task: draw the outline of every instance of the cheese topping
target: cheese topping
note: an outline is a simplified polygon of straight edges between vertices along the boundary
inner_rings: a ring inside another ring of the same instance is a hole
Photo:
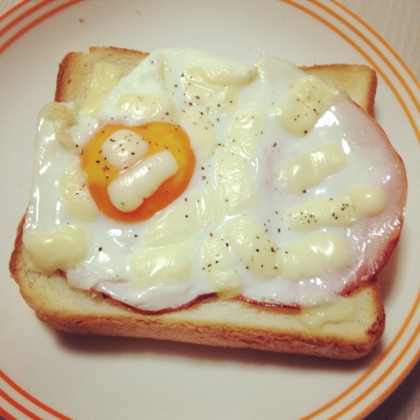
[[[69,225],[50,231],[33,231],[28,233],[23,236],[23,243],[26,251],[32,263],[41,270],[52,271],[59,269],[67,270],[73,267],[86,257],[87,253],[87,233],[85,229],[75,226]]]
[[[208,116],[201,111],[196,109],[187,109],[182,115],[182,122],[190,136],[193,148],[198,151],[202,158],[206,161],[214,155],[217,144],[217,134],[214,125]]]
[[[131,130],[125,129],[117,131],[106,139],[102,146],[101,152],[105,160],[115,167],[121,170],[131,166],[137,162],[144,154],[148,150],[148,145],[146,141],[142,139],[139,135]]]
[[[108,189],[109,196],[114,206],[121,211],[125,212],[129,212],[138,208],[146,198],[152,195],[163,182],[175,174],[178,169],[178,165],[172,154],[168,151],[163,151],[154,154],[128,169],[117,178],[109,184]]]
[[[294,84],[277,105],[276,115],[283,127],[291,133],[297,136],[301,136],[306,134],[312,130],[322,114],[330,108],[337,100],[341,94],[339,90],[328,85],[320,79],[313,76],[309,76]]]
[[[291,229],[304,230],[312,229],[323,226],[352,226],[358,221],[363,218],[377,215],[383,212],[386,208],[387,200],[382,190],[376,188],[358,187],[350,189],[347,193],[332,198],[312,201],[302,203],[291,208],[285,212],[288,225]]]
[[[348,266],[351,262],[353,257],[351,249],[346,239],[337,233],[331,232],[316,232],[310,234],[299,241],[284,245],[279,249],[278,256],[278,263],[280,267],[281,275],[292,281],[300,281],[303,279],[307,279],[319,277],[324,272],[339,270]]]
[[[143,238],[146,246],[153,247],[162,246],[182,242],[190,238],[222,218],[225,214],[222,201],[217,191],[212,186],[208,185],[202,189],[197,190],[188,195],[185,195],[180,201],[155,215],[150,221],[144,233]]]
[[[116,65],[109,63],[99,62],[94,64],[90,87],[87,95],[80,109],[81,113],[89,117],[95,117],[101,107],[106,96],[117,84],[123,73],[123,69]]]
[[[129,113],[134,118],[139,119],[143,118],[150,119],[159,119],[169,115],[174,115],[175,111],[175,107],[172,101],[168,98],[155,96],[156,95],[138,94],[127,93],[120,96],[119,97],[115,104],[116,109],[122,112]]]
[[[354,297],[345,296],[347,297],[336,296],[331,301],[321,305],[305,307],[300,315],[300,319],[303,324],[313,329],[317,329],[321,328],[328,323],[337,323],[348,322],[355,318],[356,310],[356,302]]]
[[[234,154],[227,147],[218,153],[216,161],[216,184],[221,198],[225,207],[227,214],[232,214],[245,209],[257,203],[258,199],[258,190],[253,171],[248,159],[245,159],[238,154]]]
[[[228,245],[228,241],[223,232],[219,231],[208,236],[203,243],[203,270],[216,290],[223,299],[228,299],[239,295],[242,291],[242,281],[233,259]]]
[[[186,95],[192,102],[204,106],[210,110],[216,110],[222,114],[233,114],[239,103],[239,93],[240,89],[250,82],[256,73],[255,69],[225,60],[219,60],[213,61],[212,56],[207,56],[209,63],[201,62],[194,62],[187,67],[183,75],[183,83]]]
[[[191,258],[192,244],[187,242],[166,246],[158,248],[148,248],[133,257],[130,264],[134,277],[131,282],[134,287],[139,288],[152,285],[157,286],[160,284],[170,283],[174,280],[185,279],[190,275],[192,265]]]
[[[347,158],[343,151],[334,143],[328,143],[309,153],[302,153],[284,162],[279,163],[273,168],[273,172],[278,178],[281,184],[286,187],[289,192],[295,194],[300,194],[324,181],[328,177],[344,169],[348,163]]]
[[[263,110],[259,109],[253,109],[238,115],[232,122],[229,129],[225,147],[232,153],[240,156],[245,159],[249,159],[255,156],[256,152],[257,152],[260,138],[264,115]]]
[[[248,215],[244,215],[235,218],[229,221],[226,227],[226,236],[228,240],[228,244],[239,257],[241,262],[245,267],[248,270],[257,277],[261,279],[267,279],[275,277],[279,274],[278,267],[277,247],[272,241],[262,225],[253,217]]]
[[[99,210],[90,193],[87,187],[86,179],[86,175],[82,170],[78,164],[66,168],[60,179],[59,185],[61,198],[69,214],[79,220],[92,221],[96,219],[99,214]]]

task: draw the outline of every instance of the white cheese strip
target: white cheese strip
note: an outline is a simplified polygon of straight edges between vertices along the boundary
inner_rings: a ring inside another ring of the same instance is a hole
[[[60,179],[59,185],[60,195],[63,202],[68,212],[71,216],[84,221],[93,221],[99,214],[99,210],[89,191],[87,184],[87,178],[85,173],[81,168],[79,164],[74,165],[66,168]]]
[[[132,258],[130,264],[131,271],[135,277],[129,282],[136,288],[149,287],[154,285],[163,284],[167,284],[175,280],[186,279],[190,275],[192,264],[191,258],[193,247],[191,243],[186,242],[157,248],[148,248],[139,253]]]
[[[259,197],[254,173],[248,159],[245,159],[239,155],[234,154],[225,148],[218,151],[216,158],[216,181],[217,189],[221,197],[227,213],[232,214],[250,207],[258,202]]]
[[[167,245],[185,241],[202,230],[221,219],[225,214],[223,204],[217,191],[210,184],[203,188],[182,196],[176,201],[165,209],[159,212],[151,218],[143,237],[146,246],[155,247]]]
[[[311,187],[316,186],[328,177],[344,169],[348,163],[347,158],[343,151],[335,143],[329,143],[311,152],[306,153],[302,153],[288,160],[277,165],[273,168],[273,172],[277,177],[280,183],[287,188],[290,193],[299,194],[304,192]]]
[[[214,286],[220,297],[224,299],[228,299],[239,295],[242,291],[242,284],[241,279],[233,261],[229,247],[226,246],[227,240],[224,234],[220,231],[216,231],[215,233],[212,233],[204,240],[202,248],[203,258],[203,270],[213,286]]]
[[[163,182],[175,174],[178,169],[178,165],[175,159],[169,151],[165,150],[157,153],[147,158],[130,168],[109,184],[108,189],[108,193],[111,201],[116,208],[124,212],[129,212],[134,210],[140,206],[144,200],[155,192]]]
[[[277,104],[276,113],[277,118],[284,128],[292,134],[298,136],[303,136],[313,129],[321,115],[331,107],[337,100],[341,94],[339,90],[330,86],[320,79],[314,76],[307,76],[293,85],[290,89]]]
[[[244,112],[236,117],[235,117],[230,126],[226,143],[226,146],[230,151],[243,157],[249,159],[255,156],[257,150],[259,145],[259,137],[261,133],[262,122],[263,122],[264,111],[260,109],[252,109],[254,110]]]
[[[383,191],[376,188],[360,187],[356,187],[351,189],[345,194],[327,199],[316,200],[302,203],[288,209],[285,213],[285,218],[289,227],[298,230],[307,230],[324,226],[351,226],[364,217],[374,216],[381,213],[385,210],[387,202],[386,197]]]
[[[90,87],[86,98],[80,109],[80,113],[92,118],[96,116],[103,103],[106,96],[117,84],[123,74],[123,69],[116,65],[109,63],[99,62],[94,64],[94,65]]]
[[[172,100],[168,98],[145,94],[127,93],[120,95],[114,106],[120,111],[131,114],[134,119],[151,119],[155,120],[160,119],[176,118],[176,109]]]
[[[322,273],[331,270],[338,270],[345,267],[351,263],[352,259],[352,254],[350,246],[345,238],[338,234],[333,232],[316,232],[306,236],[304,239],[281,246],[277,253],[277,264],[282,277],[292,281],[297,281],[317,277]]]
[[[208,116],[200,110],[194,109],[188,109],[183,112],[181,117],[183,126],[189,136],[193,149],[199,153],[204,160],[208,160],[214,154],[217,143],[217,134],[213,124]]]
[[[239,258],[244,266],[257,277],[261,279],[267,279],[275,277],[279,275],[277,256],[278,249],[276,245],[272,242],[263,225],[251,215],[241,215],[229,221],[226,227],[226,235],[228,242],[232,249]]]
[[[59,269],[66,270],[72,268],[78,263],[86,257],[88,249],[87,246],[87,232],[83,228],[71,225],[68,225],[51,231],[46,231],[36,230],[28,232],[23,235],[23,243],[26,251],[32,263],[41,270],[48,271],[53,271]]]
[[[216,110],[222,114],[232,114],[238,106],[239,94],[240,89],[252,80],[256,73],[256,68],[249,67],[218,58],[208,55],[209,59],[205,65],[201,62],[193,62],[187,68],[184,74],[183,84],[184,90],[187,96],[193,103],[205,106],[209,110]]]
[[[102,146],[101,152],[103,156],[110,164],[119,169],[123,169],[131,166],[136,163],[139,159],[148,149],[148,143],[144,140],[136,133],[129,129],[123,129],[117,131],[106,139]]]

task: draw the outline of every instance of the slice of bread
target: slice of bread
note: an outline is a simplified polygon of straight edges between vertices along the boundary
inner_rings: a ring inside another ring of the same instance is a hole
[[[23,297],[34,310],[38,318],[52,327],[73,334],[140,337],[226,347],[251,348],[269,351],[296,353],[348,360],[360,358],[370,352],[381,336],[384,328],[385,318],[379,285],[376,280],[354,291],[349,297],[355,301],[352,317],[339,322],[327,322],[316,328],[302,322],[302,315],[299,310],[276,309],[248,304],[238,300],[221,300],[215,297],[209,297],[187,309],[156,315],[143,314],[100,294],[76,289],[70,286],[60,272],[49,274],[38,270],[30,262],[24,251],[22,243],[23,219],[18,228],[15,246],[10,262],[10,273],[18,284]],[[59,102],[74,102],[77,109],[82,104],[87,94],[94,63],[102,61],[117,64],[124,69],[124,74],[128,74],[147,54],[132,50],[109,48],[91,48],[90,53],[69,53],[60,64],[55,99]],[[343,90],[368,113],[372,114],[376,85],[376,73],[364,65],[326,65],[302,68],[305,72],[314,74]]]

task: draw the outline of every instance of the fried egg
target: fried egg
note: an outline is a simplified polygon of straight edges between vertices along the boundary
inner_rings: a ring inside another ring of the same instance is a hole
[[[348,293],[373,278],[385,263],[399,234],[403,217],[404,191],[398,187],[404,184],[405,175],[402,163],[377,124],[344,94],[321,80],[304,73],[289,62],[266,55],[254,66],[245,65],[196,50],[184,49],[159,49],[148,56],[127,76],[122,77],[118,66],[99,64],[86,102],[77,110],[73,104],[48,104],[40,113],[31,199],[25,221],[23,241],[26,252],[35,266],[46,271],[62,270],[73,287],[105,294],[139,310],[154,312],[180,309],[211,293],[223,299],[240,298],[250,303],[297,308],[326,302],[333,296]],[[109,81],[100,90],[96,86],[101,78]]]

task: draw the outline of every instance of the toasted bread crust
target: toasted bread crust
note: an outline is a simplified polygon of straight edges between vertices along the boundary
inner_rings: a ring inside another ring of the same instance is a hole
[[[23,249],[22,240],[24,217],[18,228],[14,247],[9,266],[11,275],[19,285],[22,296],[34,310],[38,318],[52,327],[73,334],[138,337],[177,341],[223,347],[250,348],[268,351],[305,354],[337,359],[350,360],[357,359],[369,353],[382,335],[385,323],[385,315],[379,285],[376,280],[358,289],[352,293],[356,303],[356,313],[353,319],[339,323],[327,323],[317,329],[305,326],[300,320],[300,311],[273,309],[252,305],[236,300],[224,301],[213,297],[184,310],[158,315],[145,315],[103,296],[71,287],[59,272],[49,273],[41,272],[32,266]],[[55,99],[59,102],[74,102],[76,109],[83,101],[87,92],[94,63],[100,61],[115,63],[124,68],[124,74],[128,74],[147,54],[138,51],[108,47],[104,48],[92,47],[89,53],[68,53],[59,66]],[[330,65],[326,66],[302,67],[305,72],[314,74],[344,90],[364,109],[372,115],[376,85],[376,73],[365,66]],[[348,79],[351,75],[359,84],[351,89]]]

